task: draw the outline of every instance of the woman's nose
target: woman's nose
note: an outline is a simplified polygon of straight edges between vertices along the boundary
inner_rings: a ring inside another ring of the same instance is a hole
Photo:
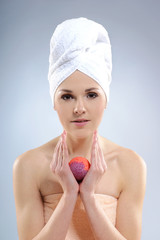
[[[75,105],[74,108],[74,113],[77,114],[81,114],[86,112],[86,109],[82,100],[77,100]]]

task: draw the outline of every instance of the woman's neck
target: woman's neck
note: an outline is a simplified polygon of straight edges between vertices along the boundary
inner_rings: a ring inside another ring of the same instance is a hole
[[[83,138],[79,138],[73,137],[74,136],[68,134],[66,139],[68,150],[69,156],[73,158],[74,157],[78,156],[82,156],[87,158],[90,157],[91,150],[93,141],[93,134],[92,134],[88,136]]]

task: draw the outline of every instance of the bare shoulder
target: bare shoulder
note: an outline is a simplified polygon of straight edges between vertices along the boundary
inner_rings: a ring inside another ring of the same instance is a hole
[[[110,163],[110,165],[114,166],[114,177],[116,173],[117,173],[118,178],[121,183],[121,187],[120,187],[122,191],[127,187],[133,186],[133,183],[135,183],[135,186],[141,183],[141,184],[145,186],[147,169],[145,161],[142,156],[141,156],[133,150],[119,145],[109,140],[103,138],[104,147],[104,151],[106,158],[107,163],[108,161],[108,167]]]
[[[13,185],[15,200],[17,220],[18,230],[20,240],[21,239],[32,239],[44,226],[44,207],[43,200],[40,189],[41,184],[49,176],[53,177],[49,167],[49,165],[56,141],[53,140],[39,147],[25,152],[17,157],[14,163],[13,170]],[[48,189],[48,184],[44,183],[44,189]]]
[[[37,150],[36,149],[32,149],[32,150],[27,151],[17,157],[13,165],[13,183],[15,195],[15,198],[20,199],[16,202],[18,202],[18,206],[19,206],[22,200],[22,196],[21,198],[18,193],[19,192],[23,192],[22,188],[24,185],[26,189],[28,185],[29,185],[33,187],[34,185],[34,192],[38,191],[37,190],[37,172],[39,172],[35,169],[38,169],[38,160],[37,160],[39,155]],[[22,201],[25,202],[26,197],[23,196],[24,200]],[[28,191],[24,192],[27,193],[27,192]]]
[[[135,177],[136,176],[139,174],[145,174],[146,172],[146,164],[143,158],[137,153],[133,150],[128,148],[123,147],[119,147],[118,150],[118,159],[119,165],[124,174],[127,175],[129,174],[131,176],[133,173]]]
[[[141,233],[142,215],[143,203],[145,194],[146,184],[146,169],[147,171],[145,160],[137,153],[134,150],[120,146],[115,147],[116,157],[116,165],[120,174],[121,190],[118,198],[117,213],[116,227],[121,233],[123,235],[128,239],[140,239]]]
[[[31,166],[32,166],[31,170],[33,170],[36,165],[37,162],[38,164],[38,159],[39,161],[41,157],[42,159],[42,155],[40,149],[34,148],[36,149],[32,149],[25,152],[18,156],[15,161],[13,167],[13,169],[19,171],[17,170],[21,170],[21,172],[24,168],[26,170]]]
[[[58,137],[38,147],[27,151],[18,156],[17,157],[13,165],[13,172],[17,173],[19,172],[22,174],[28,175],[29,174],[35,174],[36,171],[36,175],[41,172],[41,169],[44,169],[45,165],[48,165],[52,158],[53,153],[59,137]]]
[[[109,140],[103,138],[103,140],[105,143],[105,145],[104,145],[107,150],[106,153],[106,155],[112,155],[116,157],[117,161],[118,164],[122,171],[126,172],[135,170],[136,172],[139,168],[139,171],[146,171],[146,164],[144,159],[137,153],[133,150],[119,145]]]
[[[143,158],[133,150],[127,148],[121,147],[119,149],[118,159],[118,163],[121,174],[122,183],[121,200],[128,199],[131,203],[134,198],[135,203],[140,206],[142,207],[145,194],[146,184],[146,179],[147,169],[146,164]]]

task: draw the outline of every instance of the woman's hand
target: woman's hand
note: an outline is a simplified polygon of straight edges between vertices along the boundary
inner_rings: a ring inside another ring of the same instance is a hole
[[[91,165],[89,170],[85,177],[80,185],[80,194],[94,194],[96,186],[99,181],[105,172],[107,168],[107,165],[105,161],[104,156],[99,144],[97,136],[97,131],[95,131],[93,135],[93,140],[91,152]]]
[[[53,158],[50,164],[50,167],[53,173],[57,176],[60,183],[63,189],[64,193],[78,193],[79,189],[79,185],[76,180],[70,169],[68,162],[69,161],[67,145],[66,144],[66,132],[64,131],[59,140],[54,151]]]

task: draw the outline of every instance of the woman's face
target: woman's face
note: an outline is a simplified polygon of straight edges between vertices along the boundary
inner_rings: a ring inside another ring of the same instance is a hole
[[[77,70],[67,78],[61,84],[58,88],[55,94],[54,103],[54,109],[56,110],[62,125],[65,130],[72,135],[82,137],[86,137],[89,133],[93,133],[93,131],[97,129],[101,121],[103,115],[104,109],[106,106],[106,98],[103,90],[98,83],[91,78],[85,74]],[[77,123],[78,119],[84,119],[89,120],[85,123]]]

